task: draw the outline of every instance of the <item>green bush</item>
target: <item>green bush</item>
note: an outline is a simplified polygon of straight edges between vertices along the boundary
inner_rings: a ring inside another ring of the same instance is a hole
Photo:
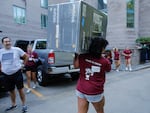
[[[141,37],[137,39],[136,38],[136,43],[145,44],[150,43],[150,37]]]

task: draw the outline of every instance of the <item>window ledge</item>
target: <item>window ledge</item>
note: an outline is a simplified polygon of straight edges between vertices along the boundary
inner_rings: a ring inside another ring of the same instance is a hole
[[[127,31],[135,31],[135,28],[126,28]]]

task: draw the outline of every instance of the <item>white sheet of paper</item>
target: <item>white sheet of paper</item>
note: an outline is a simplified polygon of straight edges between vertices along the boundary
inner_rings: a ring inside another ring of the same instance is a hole
[[[100,72],[100,67],[96,66],[92,66],[92,72]]]

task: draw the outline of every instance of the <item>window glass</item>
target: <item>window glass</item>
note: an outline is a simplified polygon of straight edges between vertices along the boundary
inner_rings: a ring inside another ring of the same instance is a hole
[[[46,41],[37,41],[36,48],[37,49],[46,49]]]
[[[46,28],[47,26],[48,20],[48,16],[43,14],[41,14],[41,28]]]
[[[25,13],[25,8],[17,7],[18,6],[13,6],[14,19],[16,23],[23,24],[27,23],[26,22],[26,13],[25,15],[26,11]]]
[[[134,28],[134,0],[127,0],[127,27],[130,28]]]

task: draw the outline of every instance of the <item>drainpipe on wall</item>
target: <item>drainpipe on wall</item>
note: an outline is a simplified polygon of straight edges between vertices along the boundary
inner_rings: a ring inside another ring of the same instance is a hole
[[[23,0],[25,4],[25,7],[27,3],[26,0]]]
[[[100,10],[104,9],[104,1],[102,0],[98,0],[98,9]]]

